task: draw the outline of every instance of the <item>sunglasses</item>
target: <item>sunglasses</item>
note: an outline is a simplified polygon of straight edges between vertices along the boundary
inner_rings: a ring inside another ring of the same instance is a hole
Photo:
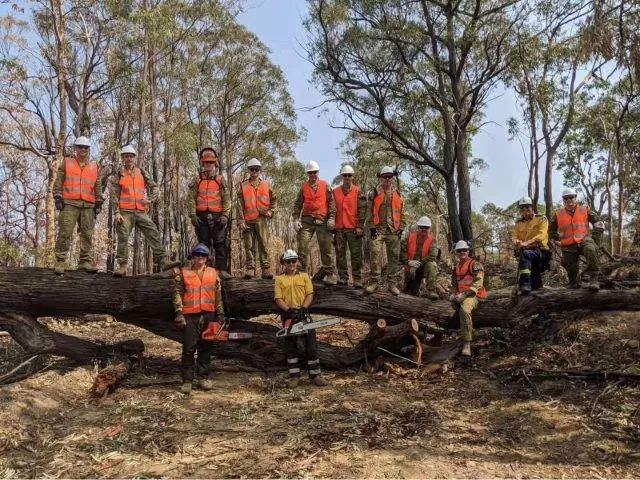
[[[317,175],[318,173],[318,171],[309,171],[311,172],[306,172],[310,175]]]
[[[427,227],[422,226],[418,227],[419,229],[420,230],[425,231],[430,229],[430,227]]]
[[[389,179],[393,178],[393,175],[382,175],[381,178],[385,179]]]
[[[297,262],[297,259],[287,259],[289,260],[284,260],[284,263],[287,264],[292,264]]]
[[[342,177],[353,177],[353,174],[343,174]]]
[[[468,249],[459,249],[455,251],[458,253],[465,253],[469,251]]]
[[[205,254],[197,253],[198,254],[193,254],[192,257],[197,258],[205,258],[209,257]]]
[[[563,199],[564,201],[569,200],[573,200],[577,197],[575,196],[565,196],[567,197],[563,197]]]
[[[75,148],[82,150],[87,150],[91,147],[86,146],[76,145]]]
[[[261,170],[260,169],[259,167],[251,167],[250,166],[249,171],[253,172],[257,172]]]

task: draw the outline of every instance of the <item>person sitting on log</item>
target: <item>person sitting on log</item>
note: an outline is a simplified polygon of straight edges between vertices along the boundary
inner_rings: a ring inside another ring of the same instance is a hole
[[[537,290],[543,287],[542,273],[549,268],[550,254],[548,247],[548,221],[545,216],[534,212],[533,203],[530,197],[523,197],[518,203],[521,217],[516,223],[512,236],[512,240],[515,250],[515,255],[519,259],[518,272],[518,285],[522,294],[528,294],[533,290]]]
[[[554,213],[550,225],[550,235],[560,246],[562,250],[562,265],[567,271],[569,279],[569,288],[581,288],[581,280],[585,282],[587,288],[593,291],[598,291],[600,287],[599,282],[599,249],[590,234],[589,223],[594,224],[598,222],[598,216],[585,205],[578,204],[576,191],[570,188],[563,191],[562,196],[564,207]],[[585,256],[586,268],[580,279],[580,255]]]
[[[281,311],[282,326],[287,328],[294,324],[303,321],[313,300],[314,289],[310,278],[307,272],[298,272],[299,262],[298,254],[293,250],[289,249],[282,254],[280,261],[285,270],[283,274],[276,277],[275,282],[275,302]],[[327,382],[321,377],[321,372],[315,330],[310,330],[303,335],[305,340],[308,372],[311,383],[317,386],[326,386]],[[298,342],[299,336],[291,335],[285,335],[285,348],[290,377],[288,384],[289,388],[296,388],[299,384],[301,373],[299,361]]]
[[[210,253],[209,248],[203,244],[197,244],[191,252],[191,268],[181,268],[176,278],[176,294],[174,298],[175,315],[174,320],[176,326],[184,331],[181,366],[182,372],[182,380],[181,393],[190,395],[195,373],[197,373],[196,385],[203,390],[210,390],[212,385],[208,377],[212,342],[202,339],[202,334],[211,322],[224,323],[224,313],[222,301],[221,285],[216,268],[206,266]],[[197,350],[197,364],[194,372],[194,357]]]
[[[404,292],[414,296],[418,296],[423,277],[426,283],[427,297],[432,300],[438,300],[439,297],[437,291],[436,282],[438,271],[436,261],[438,256],[439,250],[430,232],[432,223],[430,217],[424,216],[417,221],[418,231],[411,232],[403,241],[401,246],[400,261],[404,265],[405,277],[405,281]]]
[[[484,285],[484,270],[481,263],[471,258],[469,254],[470,248],[469,244],[465,240],[460,240],[455,244],[454,248],[457,258],[457,264],[454,270],[452,280],[456,293],[450,297],[460,322],[460,335],[463,342],[462,356],[471,356],[471,345],[473,329],[472,317],[472,313],[478,306],[480,301],[486,299],[487,293]]]

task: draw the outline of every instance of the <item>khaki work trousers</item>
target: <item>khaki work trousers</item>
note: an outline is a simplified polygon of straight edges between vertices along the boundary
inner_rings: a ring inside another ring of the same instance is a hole
[[[425,279],[426,289],[429,292],[437,292],[437,280],[438,268],[435,261],[426,261],[411,274],[411,268],[405,269],[405,285],[404,292],[414,296],[419,296],[420,286],[423,278]]]
[[[352,275],[354,283],[362,281],[362,267],[363,263],[362,250],[362,236],[357,236],[355,230],[338,229],[335,233],[336,264],[339,278],[347,283],[349,277],[347,259],[347,249],[349,250],[351,263]]]
[[[400,249],[400,237],[394,233],[389,232],[385,233],[378,233],[378,235],[371,243],[371,251],[370,266],[371,270],[370,277],[370,283],[381,283],[382,261],[383,248],[386,248],[387,261],[386,270],[386,275],[388,286],[397,286],[401,278],[402,268],[399,261]]]
[[[463,341],[468,342],[472,341],[473,331],[472,312],[479,306],[479,301],[474,295],[473,297],[466,297],[460,304],[454,301],[454,307],[458,313],[460,324],[460,336]]]
[[[55,255],[58,262],[66,262],[74,230],[77,224],[80,237],[80,252],[79,259],[80,263],[88,262],[93,264],[92,257],[92,243],[95,225],[96,214],[93,206],[87,207],[81,207],[65,204],[58,217],[58,231],[55,248]]]
[[[297,233],[298,254],[302,265],[300,271],[307,272],[307,266],[309,250],[309,244],[315,232],[319,246],[322,268],[326,275],[333,275],[334,271],[334,258],[333,236],[327,227],[326,221],[322,223],[318,224],[303,217],[302,222],[302,226]]]
[[[127,265],[129,254],[129,240],[131,232],[135,227],[142,233],[151,249],[156,260],[159,263],[163,262],[165,257],[165,253],[157,226],[145,212],[122,211],[123,222],[116,223],[117,245],[116,258],[119,265]]]
[[[246,257],[245,262],[246,270],[250,271],[255,269],[254,257],[260,262],[260,266],[264,270],[270,269],[270,262],[267,248],[269,240],[269,227],[267,217],[260,216],[256,221],[245,222],[247,227],[242,233]],[[254,256],[254,250],[256,251]]]
[[[597,281],[599,273],[599,248],[591,237],[587,237],[582,244],[577,244],[565,247],[562,247],[562,265],[567,271],[570,285],[576,286],[580,280],[580,255],[584,256],[586,261],[586,268],[582,276],[582,280],[587,281]]]

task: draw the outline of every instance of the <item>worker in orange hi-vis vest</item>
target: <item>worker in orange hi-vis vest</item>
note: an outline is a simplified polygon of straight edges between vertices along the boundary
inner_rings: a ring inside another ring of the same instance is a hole
[[[202,334],[210,327],[210,323],[224,324],[225,317],[223,308],[221,284],[216,269],[206,265],[211,251],[203,244],[197,244],[191,252],[191,268],[176,269],[177,273],[175,278],[176,290],[174,298],[174,322],[177,328],[182,329],[184,333],[181,364],[182,374],[182,382],[181,392],[188,395],[191,391],[193,382],[195,377],[197,387],[203,390],[210,390],[212,385],[209,379],[209,367],[213,341],[202,339]],[[197,351],[197,362],[194,360]]]
[[[317,162],[311,160],[306,166],[308,180],[302,186],[294,205],[292,217],[297,233],[298,254],[301,262],[301,271],[306,272],[308,263],[309,244],[314,234],[316,234],[320,252],[321,264],[324,274],[323,282],[328,285],[337,285],[337,280],[334,267],[334,257],[333,232],[335,228],[335,203],[332,190],[326,181],[319,179],[319,166]]]
[[[129,253],[129,240],[132,229],[136,227],[145,237],[161,270],[167,270],[179,264],[178,262],[168,262],[157,226],[148,215],[149,206],[158,199],[158,186],[148,174],[136,165],[137,152],[133,146],[127,145],[121,149],[122,168],[114,178],[111,185],[110,201],[114,214],[116,226],[117,244],[116,259],[119,265],[114,272],[115,276],[126,276]]]
[[[252,158],[247,163],[250,177],[241,182],[237,192],[238,202],[237,216],[239,228],[242,234],[245,251],[245,279],[250,279],[254,277],[255,271],[254,257],[260,263],[262,279],[272,279],[271,264],[268,253],[269,231],[269,223],[273,216],[276,203],[276,197],[268,181],[261,177],[262,165],[258,159]]]
[[[425,280],[427,297],[432,300],[437,300],[439,297],[436,283],[438,270],[436,262],[438,257],[439,251],[434,238],[431,234],[431,229],[432,223],[430,217],[424,216],[417,221],[417,231],[412,231],[403,241],[401,246],[400,263],[404,265],[405,277],[405,285],[404,292],[418,297],[423,277]]]
[[[599,291],[599,249],[591,235],[589,224],[593,225],[599,221],[598,216],[585,205],[578,204],[576,191],[572,189],[565,189],[562,195],[564,207],[553,214],[550,224],[550,235],[552,239],[559,243],[563,253],[562,264],[567,271],[569,279],[569,288],[581,288],[581,281],[592,291]],[[581,277],[579,260],[581,255],[585,257],[586,263],[586,268]]]
[[[487,294],[484,284],[484,270],[482,264],[478,261],[470,257],[470,246],[465,240],[459,240],[454,247],[457,258],[457,263],[454,269],[452,279],[452,283],[455,293],[451,295],[450,299],[452,302],[460,321],[460,335],[463,342],[462,356],[471,356],[471,344],[473,331],[472,312],[478,307],[479,303],[487,298]]]
[[[342,185],[335,187],[333,191],[336,207],[335,235],[336,264],[338,272],[338,285],[347,285],[349,276],[347,258],[347,248],[350,254],[353,283],[354,288],[363,288],[362,277],[363,254],[362,247],[367,205],[366,195],[362,189],[353,183],[354,169],[349,165],[344,165],[341,170]]]
[[[84,136],[79,136],[74,142],[75,156],[66,158],[59,166],[53,189],[53,194],[56,208],[60,213],[58,217],[58,231],[55,248],[56,263],[54,269],[57,274],[63,274],[67,266],[67,257],[74,231],[77,225],[80,238],[80,255],[78,269],[93,273],[98,272],[92,257],[92,244],[96,218],[101,210],[103,202],[101,177],[98,165],[90,160],[90,151],[91,143],[90,139]]]
[[[191,185],[188,208],[191,213],[191,221],[195,228],[198,242],[205,244],[215,255],[215,267],[221,279],[229,278],[228,267],[228,247],[227,242],[228,224],[231,208],[229,192],[225,178],[219,173],[220,169],[217,151],[211,147],[201,149],[199,156],[201,170],[198,176]]]
[[[400,240],[404,227],[404,201],[400,195],[394,182],[395,171],[391,166],[384,166],[379,173],[380,183],[375,190],[369,194],[369,200],[371,204],[370,232],[372,240],[371,244],[370,259],[371,272],[369,285],[365,289],[366,293],[371,294],[377,291],[381,282],[383,248],[385,248],[387,258],[386,273],[388,290],[395,295],[399,295],[400,291],[398,287],[402,270],[399,258],[400,254]]]

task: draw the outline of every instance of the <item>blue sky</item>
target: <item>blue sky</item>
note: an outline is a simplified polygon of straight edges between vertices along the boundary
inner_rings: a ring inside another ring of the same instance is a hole
[[[306,17],[307,5],[306,0],[250,0],[247,4],[247,9],[238,19],[257,35],[271,50],[271,58],[283,71],[289,83],[289,88],[297,109],[299,124],[307,129],[307,139],[297,147],[297,158],[303,162],[314,160],[320,162],[323,178],[331,178],[337,174],[342,160],[339,145],[344,136],[344,131],[329,127],[330,120],[339,124],[340,117],[336,112],[326,114],[305,109],[321,104],[323,98],[311,83],[312,67],[305,57],[303,46],[306,42],[306,33],[301,21]],[[516,99],[511,91],[496,90],[485,112],[485,125],[473,142],[473,155],[484,159],[490,167],[481,174],[481,186],[472,188],[473,209],[479,210],[488,201],[504,207],[526,194],[527,172],[520,143],[509,141],[506,123],[509,117],[518,115],[515,107]],[[557,172],[554,178],[554,193],[562,190],[562,176]]]

